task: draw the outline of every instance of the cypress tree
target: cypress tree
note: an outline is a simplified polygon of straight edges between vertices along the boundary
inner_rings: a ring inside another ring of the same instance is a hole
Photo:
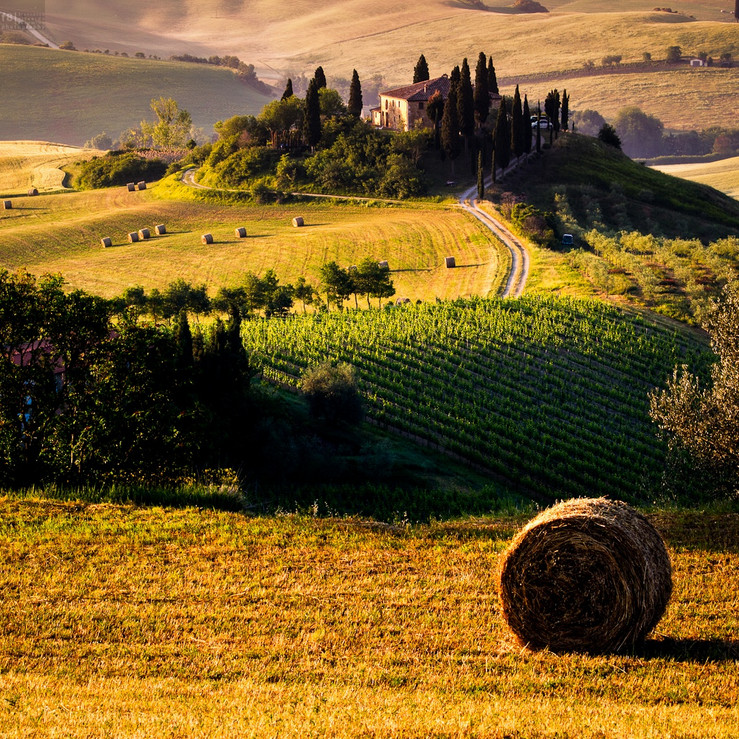
[[[556,135],[559,129],[560,93],[555,89],[549,92],[545,100],[545,112],[549,119],[550,123],[550,145],[552,141],[552,134]]]
[[[489,113],[490,105],[490,101],[486,63],[486,56],[482,51],[478,58],[475,75],[474,94],[474,105],[475,115],[480,125],[485,122]]]
[[[510,162],[511,152],[511,130],[506,107],[505,98],[503,98],[498,113],[494,135],[495,159],[504,172]]]
[[[541,152],[541,130],[540,126],[541,116],[541,110],[540,101],[538,101],[537,106],[537,115],[536,138],[536,150],[537,154]]]
[[[293,87],[291,78],[288,78],[285,89],[280,100],[284,100],[288,99],[294,95]]]
[[[485,192],[484,181],[483,151],[479,149],[477,160],[477,187],[478,199],[480,200],[484,199]]]
[[[350,88],[348,105],[347,107],[349,114],[355,118],[360,118],[361,116],[363,104],[361,85],[359,77],[356,68],[353,71]]]
[[[176,362],[179,367],[188,367],[193,365],[193,339],[186,310],[181,309],[175,319],[173,330],[175,341],[177,347]]]
[[[306,144],[313,148],[318,144],[321,138],[321,133],[320,102],[316,80],[314,79],[309,83],[306,95],[306,106],[303,130],[303,133]]]
[[[424,55],[422,53],[414,69],[413,82],[414,84],[420,82],[428,80],[430,78],[428,65]]]
[[[561,111],[561,128],[564,130],[569,130],[569,96],[565,89],[562,94]]]
[[[316,83],[316,89],[327,88],[327,82],[325,74],[321,65],[315,71],[314,75],[314,79]]]
[[[461,78],[461,74],[459,65],[455,65],[450,75],[450,87],[456,87],[459,85]]]
[[[739,22],[739,0],[736,0],[734,14],[735,19]]]
[[[444,105],[444,101],[440,91],[436,90],[429,99],[426,108],[427,114],[434,124],[434,133],[435,147],[438,151],[440,147],[440,141],[439,137],[440,129],[440,123],[443,115]]]
[[[474,95],[472,87],[471,76],[467,58],[464,58],[460,74],[460,81],[457,99],[457,108],[460,132],[465,136],[465,144],[466,150],[469,146],[469,138],[474,132]]]
[[[488,89],[490,93],[499,94],[499,91],[495,69],[493,65],[493,60],[491,55],[489,58],[487,70],[487,77]]]
[[[452,163],[452,176],[454,176],[454,160],[460,155],[462,148],[459,133],[459,123],[457,113],[457,94],[456,87],[452,86],[444,106],[444,112],[442,117],[441,138],[442,147],[445,153],[450,159]]]
[[[529,154],[531,150],[533,131],[532,127],[530,110],[526,94],[524,97],[523,110],[524,141],[524,153]]]
[[[517,85],[515,90],[511,115],[511,146],[513,154],[518,158],[523,154],[525,146],[524,138],[523,115],[519,86]]]

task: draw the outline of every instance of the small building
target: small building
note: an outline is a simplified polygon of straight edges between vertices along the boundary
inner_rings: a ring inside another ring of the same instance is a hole
[[[447,74],[437,78],[420,82],[380,93],[380,106],[370,109],[372,124],[378,127],[401,131],[408,131],[418,127],[433,128],[434,123],[427,114],[427,104],[432,95],[438,91],[441,95],[443,100],[447,99],[450,88],[450,81]],[[500,106],[501,96],[491,92],[491,107],[496,109]]]
[[[691,58],[689,63],[691,67],[703,67],[707,66],[707,61],[700,58],[693,58],[692,60]]]

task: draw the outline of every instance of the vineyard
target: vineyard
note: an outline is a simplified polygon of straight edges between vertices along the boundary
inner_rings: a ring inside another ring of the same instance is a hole
[[[666,449],[648,416],[650,389],[663,384],[676,364],[683,363],[703,373],[711,357],[705,345],[688,335],[599,303],[569,299],[525,297],[517,300],[463,300],[393,307],[383,311],[358,311],[250,321],[243,328],[245,343],[262,364],[264,378],[297,387],[303,370],[326,359],[352,364],[356,368],[369,419],[468,462],[502,480],[521,493],[543,500],[578,495],[610,495],[630,500],[644,500],[658,487]]]

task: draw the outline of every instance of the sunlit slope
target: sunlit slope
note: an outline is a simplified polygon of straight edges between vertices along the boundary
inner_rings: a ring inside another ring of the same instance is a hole
[[[708,163],[694,163],[663,165],[659,165],[654,168],[671,175],[708,185],[739,200],[739,156],[727,159]]]
[[[0,141],[0,192],[5,196],[16,194],[25,194],[31,187],[41,191],[58,189],[62,187],[66,175],[61,166],[91,157],[102,152],[44,142],[28,141]]]
[[[46,140],[78,145],[104,130],[114,137],[124,130],[154,117],[149,106],[152,98],[162,96],[174,97],[180,105],[191,113],[194,125],[209,133],[217,120],[236,114],[257,113],[269,99],[241,82],[229,71],[211,66],[136,59],[20,46],[0,45],[0,65],[3,70],[3,96],[5,104],[0,111],[0,139]]]

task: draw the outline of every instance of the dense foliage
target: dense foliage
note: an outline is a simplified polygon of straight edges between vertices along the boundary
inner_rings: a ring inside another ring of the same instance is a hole
[[[166,173],[167,165],[159,159],[144,157],[134,152],[111,152],[102,157],[95,157],[89,161],[80,163],[75,185],[80,189],[92,189],[123,185],[129,182],[148,181],[158,179]]]

